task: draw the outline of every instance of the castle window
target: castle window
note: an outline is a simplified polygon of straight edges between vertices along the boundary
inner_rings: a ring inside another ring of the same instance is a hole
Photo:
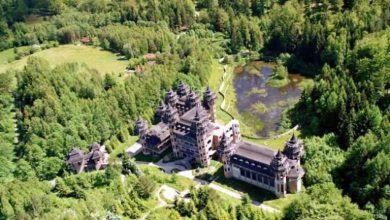
[[[250,164],[253,166],[255,166],[255,164],[253,163]]]
[[[241,176],[245,176],[245,172],[244,169],[240,168],[240,174]]]

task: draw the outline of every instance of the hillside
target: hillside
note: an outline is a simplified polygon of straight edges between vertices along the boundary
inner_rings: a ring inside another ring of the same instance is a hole
[[[84,63],[90,68],[98,70],[101,74],[110,73],[117,73],[115,74],[123,73],[128,64],[126,60],[120,60],[120,56],[118,56],[110,52],[102,50],[101,48],[89,46],[79,45],[60,45],[60,46],[40,51],[28,56],[22,58],[22,59],[13,61],[10,63],[6,63],[7,58],[14,56],[12,48],[6,51],[0,52],[0,60],[2,60],[0,67],[0,72],[4,72],[8,69],[20,70],[26,65],[28,58],[32,56],[42,58],[48,61],[52,67],[57,65],[71,62]],[[21,50],[26,49],[26,46],[18,49]]]

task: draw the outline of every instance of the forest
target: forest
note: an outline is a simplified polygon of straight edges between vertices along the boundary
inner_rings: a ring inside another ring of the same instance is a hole
[[[282,67],[314,79],[314,86],[305,89],[300,101],[285,114],[293,124],[299,124],[304,139],[306,152],[303,162],[306,173],[304,180],[305,189],[284,211],[280,219],[390,219],[390,0],[184,0],[1,0],[0,5],[0,51],[26,46],[52,44],[72,44],[84,37],[91,37],[92,44],[105,50],[120,54],[129,60],[129,66],[137,66],[145,53],[156,53],[157,57],[155,65],[145,65],[142,74],[121,78],[73,62],[52,67],[45,59],[31,57],[23,70],[10,70],[0,75],[0,219],[65,219],[138,218],[151,207],[154,201],[150,196],[157,183],[146,173],[139,172],[131,160],[121,165],[111,165],[103,172],[72,175],[64,159],[71,148],[77,146],[85,150],[95,141],[106,145],[109,152],[115,151],[118,143],[126,141],[133,133],[134,123],[140,115],[152,123],[153,113],[168,89],[183,80],[198,92],[208,84],[214,59],[230,56],[239,57],[242,51],[249,51],[252,57],[262,60],[276,60],[282,56],[287,58]],[[263,212],[250,206],[245,197],[237,206],[225,205],[215,192],[207,189],[191,191],[192,203],[176,201],[165,215],[177,219],[267,219]],[[123,185],[120,176],[128,169],[132,170]],[[162,219],[156,212],[149,219]],[[49,184],[52,180],[57,181],[54,188]]]

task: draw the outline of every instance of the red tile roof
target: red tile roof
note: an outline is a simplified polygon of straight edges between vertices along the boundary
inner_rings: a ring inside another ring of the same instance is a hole
[[[143,57],[148,60],[155,60],[156,58],[156,54],[152,53],[148,53],[143,56]]]
[[[83,39],[82,37],[80,41],[83,43],[90,43],[91,42],[91,38],[87,37],[83,37]]]

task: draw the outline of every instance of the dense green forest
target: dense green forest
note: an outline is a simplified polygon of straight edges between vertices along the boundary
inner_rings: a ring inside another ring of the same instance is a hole
[[[286,59],[283,65],[291,72],[298,71],[315,80],[314,86],[306,89],[298,103],[286,114],[291,121],[300,125],[307,152],[303,159],[306,175],[304,179],[305,191],[285,210],[282,219],[390,219],[390,0],[384,0],[163,0],[1,0],[0,5],[0,51],[29,45],[54,43],[59,44],[75,43],[83,37],[91,38],[92,44],[122,55],[132,63],[138,63],[145,53],[157,53],[156,65],[145,65],[143,73],[123,78],[114,77],[108,73],[104,74],[80,64],[72,63],[51,67],[46,60],[31,57],[22,71],[9,71],[0,75],[0,219],[80,219],[122,216],[136,219],[149,210],[154,200],[148,196],[155,187],[148,176],[133,171],[122,185],[120,175],[124,168],[112,165],[103,172],[71,176],[63,158],[74,145],[84,149],[94,141],[105,143],[109,151],[114,151],[117,144],[126,141],[133,132],[133,123],[140,115],[151,122],[154,110],[163,97],[165,91],[180,81],[184,81],[197,91],[207,85],[211,72],[213,59],[231,55],[239,59],[242,51],[248,50],[253,58],[275,60],[282,54]],[[172,218],[211,219],[265,219],[264,214],[250,206],[245,199],[237,207],[219,206],[220,198],[206,189],[190,193],[193,202],[184,204],[176,201],[170,212]],[[57,180],[53,189],[47,180]],[[141,187],[147,182],[152,183],[149,188]],[[159,219],[155,214],[150,219]]]

